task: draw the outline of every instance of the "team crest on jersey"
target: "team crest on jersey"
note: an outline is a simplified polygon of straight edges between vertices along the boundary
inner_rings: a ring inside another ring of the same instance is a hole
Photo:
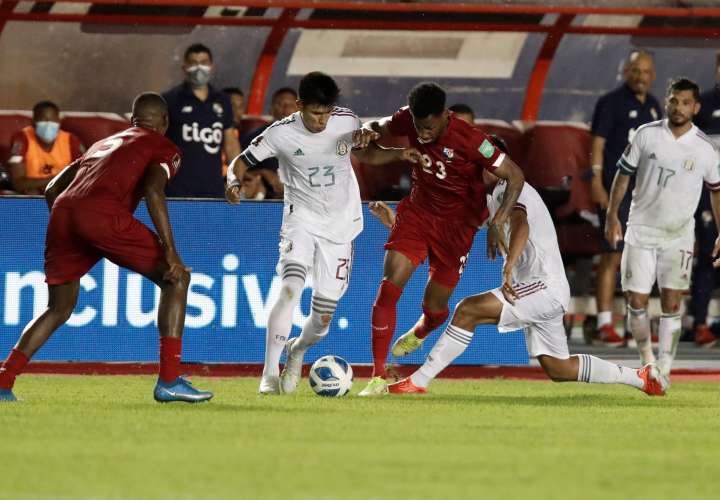
[[[344,140],[340,139],[337,143],[336,150],[338,156],[343,156],[347,155],[350,149],[350,145],[346,142]]]
[[[224,112],[222,105],[219,103],[215,102],[214,104],[213,102],[213,110],[216,114],[218,117],[222,117],[222,116]]]
[[[688,171],[692,171],[694,168],[694,159],[690,158],[688,159],[686,159],[683,163],[683,168]]]
[[[448,160],[452,160],[454,156],[454,152],[452,149],[445,147],[443,149],[443,153]]]

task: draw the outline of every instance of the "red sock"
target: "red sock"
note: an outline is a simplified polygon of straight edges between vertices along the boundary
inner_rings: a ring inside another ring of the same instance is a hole
[[[385,366],[389,350],[391,340],[395,331],[396,317],[396,305],[402,293],[402,288],[387,280],[383,280],[380,285],[378,292],[372,311],[372,344],[373,362],[374,366],[373,371],[373,377],[386,377]]]
[[[17,376],[22,373],[30,359],[18,349],[13,349],[6,360],[0,368],[0,389],[4,389],[8,390],[12,389]]]
[[[159,376],[162,381],[166,383],[172,382],[180,376],[180,367],[182,346],[182,342],[181,338],[167,337],[160,337],[160,372]]]
[[[444,323],[449,314],[449,310],[447,308],[442,311],[430,311],[423,303],[423,315],[415,326],[414,328],[414,332],[417,338],[422,339],[426,337],[434,330]]]

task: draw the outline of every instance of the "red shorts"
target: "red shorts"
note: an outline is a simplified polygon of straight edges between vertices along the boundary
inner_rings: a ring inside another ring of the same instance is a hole
[[[45,268],[46,280],[49,285],[56,285],[78,280],[85,274],[103,257],[121,266],[141,274],[148,274],[156,270],[165,257],[157,236],[146,226],[126,212],[106,212],[77,207],[59,207],[51,211],[47,232],[45,254]]]
[[[470,225],[465,221],[449,221],[426,214],[414,208],[408,203],[404,201],[398,205],[396,220],[384,249],[397,251],[406,256],[416,266],[420,265],[427,257],[429,261],[429,269],[430,279],[448,288],[455,288],[464,269],[466,261],[472,245],[477,228]]]

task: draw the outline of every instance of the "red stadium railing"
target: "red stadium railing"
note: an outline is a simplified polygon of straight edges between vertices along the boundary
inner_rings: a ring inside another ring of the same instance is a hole
[[[527,85],[521,118],[530,122],[537,119],[547,75],[558,46],[566,34],[583,34],[628,35],[646,37],[720,38],[720,7],[664,6],[609,7],[586,5],[488,4],[463,3],[383,2],[360,1],[354,2],[295,0],[61,0],[54,2],[35,2],[45,6],[39,9],[21,10],[17,1],[0,1],[0,36],[7,21],[31,21],[137,25],[214,25],[271,27],[257,63],[249,94],[248,114],[261,114],[268,85],[280,46],[290,28],[323,29],[506,31],[544,33],[546,37],[537,57]],[[247,17],[188,15],[153,13],[126,14],[121,10],[116,14],[81,13],[53,12],[52,5],[65,3],[92,5],[111,5],[119,7],[150,6],[173,8],[210,6],[275,8],[282,9],[277,17],[251,16]],[[574,22],[582,15],[617,16],[647,16],[664,19],[662,26],[616,26],[608,17],[606,25],[585,26]],[[516,22],[469,21],[445,20],[443,14],[503,15],[511,16],[557,14],[553,23],[534,23],[520,19]],[[388,19],[348,18],[347,12],[383,13],[392,16]],[[298,15],[302,9],[328,12],[319,19],[301,19]],[[688,26],[688,21],[698,20],[695,26]],[[408,14],[408,19],[403,18],[392,14]]]

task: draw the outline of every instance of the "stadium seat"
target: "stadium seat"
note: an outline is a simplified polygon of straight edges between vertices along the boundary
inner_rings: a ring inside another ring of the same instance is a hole
[[[0,164],[6,164],[9,157],[12,136],[17,132],[26,126],[31,125],[32,121],[32,113],[23,111],[0,111]]]
[[[249,116],[245,115],[241,121],[239,133],[241,137],[245,134],[270,123],[272,120],[267,117],[263,116]]]
[[[62,114],[61,128],[76,135],[85,147],[89,147],[99,140],[123,130],[129,127],[129,122],[121,116],[113,113],[91,112],[67,112]]]

